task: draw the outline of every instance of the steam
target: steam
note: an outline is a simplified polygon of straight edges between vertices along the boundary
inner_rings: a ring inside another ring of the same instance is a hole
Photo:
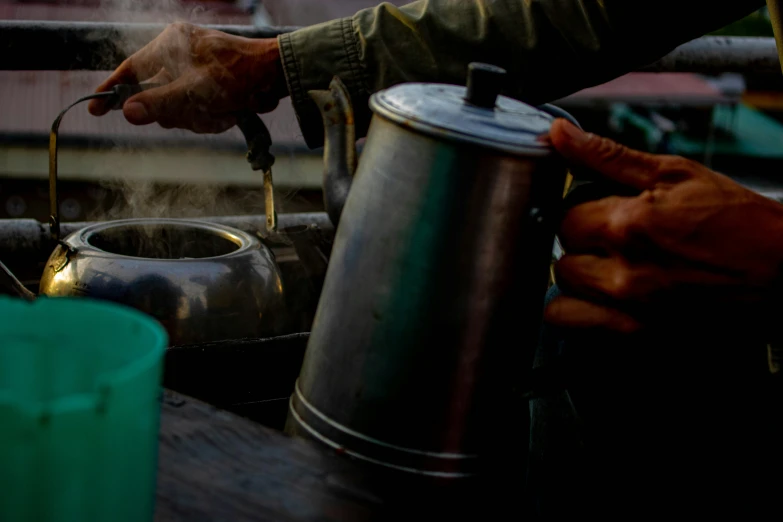
[[[215,23],[218,15],[216,11],[206,9],[202,6],[187,5],[177,0],[101,0],[94,12],[95,20],[123,23],[131,23],[166,24],[176,22],[188,22],[202,24]],[[117,51],[124,55],[129,56],[143,47],[157,35],[157,30],[149,33],[134,32],[133,34],[123,34],[111,41],[106,42],[102,53],[104,65],[100,68],[108,71],[113,69],[117,64],[115,58]],[[103,36],[96,33],[95,37],[99,40]]]
[[[181,172],[182,182],[174,185],[163,185],[147,179],[136,179],[126,163],[143,158],[144,150],[116,146],[113,150],[121,152],[120,159],[103,163],[95,173],[98,179],[112,178],[101,185],[105,193],[118,195],[115,201],[105,204],[103,209],[90,215],[87,219],[100,221],[133,218],[201,218],[211,216],[251,214],[264,214],[264,202],[262,184],[262,174],[258,172],[259,184],[245,191],[238,191],[217,183],[189,182],[193,178],[219,180],[221,172],[206,172],[214,166],[205,163],[203,173]],[[239,22],[224,16],[218,21],[218,14],[201,6],[186,5],[176,0],[102,0],[96,19],[127,23],[168,23],[182,21],[199,24]],[[136,34],[124,34],[115,41],[108,42],[104,53],[107,71],[116,65],[113,58],[117,49],[127,55],[134,53],[154,38],[155,34]],[[209,150],[210,144],[207,139],[188,133],[193,139],[202,139],[204,149]],[[180,61],[189,59],[189,53],[177,53],[176,60]],[[183,150],[172,150],[171,154],[183,154]],[[237,143],[244,143],[237,132]]]
[[[90,219],[98,221],[137,218],[201,218],[205,217],[264,213],[263,193],[260,188],[251,188],[235,195],[234,189],[215,184],[190,184],[184,183],[168,186],[149,180],[137,180],[130,179],[108,181],[101,184],[105,195],[116,194],[118,198],[105,209],[96,212]]]

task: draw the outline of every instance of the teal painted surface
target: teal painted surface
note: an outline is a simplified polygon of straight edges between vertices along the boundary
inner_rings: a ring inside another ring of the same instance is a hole
[[[711,137],[705,132],[698,135],[692,135],[686,132],[672,132],[666,138],[668,142],[668,151],[674,154],[696,157],[703,156],[709,150],[710,154],[732,156],[771,159],[783,159],[783,125],[775,119],[758,110],[743,104],[732,106],[716,106],[713,110],[714,131]],[[612,107],[611,113],[612,125],[621,135],[633,140],[634,146],[654,152],[659,152],[664,134],[651,120],[624,104],[617,104]]]
[[[717,132],[711,147],[713,154],[744,156],[773,159],[783,159],[783,126],[776,120],[753,108],[743,105],[739,105],[735,107],[725,106],[719,106],[714,109],[714,121],[716,129],[723,132]],[[671,144],[676,154],[689,155],[695,155],[704,154],[707,146],[707,140],[693,138],[678,132],[671,137]]]

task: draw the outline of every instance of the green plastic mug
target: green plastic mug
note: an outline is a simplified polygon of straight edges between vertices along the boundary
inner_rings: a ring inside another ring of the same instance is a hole
[[[111,303],[88,299],[42,298],[32,303],[0,296],[0,521],[85,522],[136,522],[153,520],[154,508],[162,370],[168,334],[155,320],[135,310]]]

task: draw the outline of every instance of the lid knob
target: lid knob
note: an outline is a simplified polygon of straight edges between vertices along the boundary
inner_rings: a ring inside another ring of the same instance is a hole
[[[502,89],[507,73],[505,69],[489,64],[475,62],[468,65],[468,73],[466,102],[478,107],[490,109],[494,109],[498,97]]]

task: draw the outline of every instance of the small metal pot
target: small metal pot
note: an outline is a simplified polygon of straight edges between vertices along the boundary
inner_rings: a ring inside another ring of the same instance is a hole
[[[118,302],[138,309],[155,317],[167,328],[172,346],[232,339],[270,337],[284,330],[285,307],[281,274],[271,251],[256,238],[237,229],[199,221],[172,219],[139,219],[108,222],[85,227],[60,241],[58,182],[58,136],[60,123],[70,108],[89,99],[104,98],[114,110],[120,109],[129,97],[146,89],[160,87],[153,83],[116,86],[110,91],[91,94],[76,101],[64,109],[52,124],[49,147],[50,235],[58,245],[50,257],[40,282],[40,294],[50,296],[84,296]],[[245,111],[237,114],[238,126],[245,137],[248,147],[247,159],[253,169],[263,171],[266,197],[267,228],[274,231],[277,225],[271,170],[275,157],[270,153],[271,137],[264,123],[255,113]],[[0,265],[0,280],[24,298],[33,299],[7,269]]]
[[[168,330],[172,346],[228,339],[271,337],[283,329],[285,309],[281,276],[272,252],[255,237],[233,228],[199,221],[174,219],[133,219],[96,224],[77,231],[60,243],[49,258],[40,283],[40,294],[50,296],[85,296],[122,303],[148,313],[160,321]]]

